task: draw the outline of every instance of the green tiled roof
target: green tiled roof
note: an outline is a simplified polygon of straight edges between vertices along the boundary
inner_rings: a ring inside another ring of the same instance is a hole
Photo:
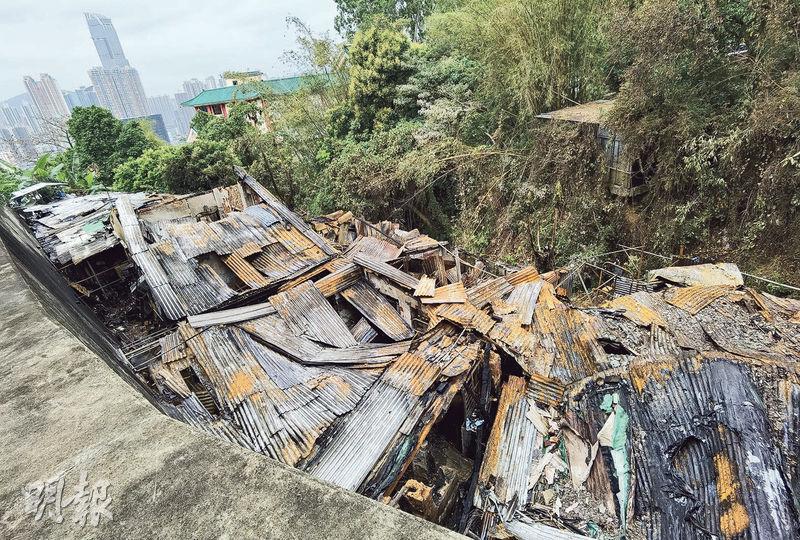
[[[193,98],[182,103],[183,106],[189,106],[194,107],[249,100],[258,97],[259,93],[249,90],[250,85],[244,83],[241,85],[236,85],[213,89],[205,90]],[[263,81],[261,82],[277,94],[284,94],[293,92],[299,88],[306,77],[302,76],[292,77]]]

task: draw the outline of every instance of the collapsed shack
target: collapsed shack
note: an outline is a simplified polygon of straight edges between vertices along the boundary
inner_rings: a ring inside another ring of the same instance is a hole
[[[85,261],[105,257],[124,269],[120,291],[147,297],[149,334],[135,341],[130,361],[176,419],[324,479],[477,538],[795,538],[798,534],[800,398],[800,301],[780,298],[745,287],[734,265],[666,268],[601,305],[577,307],[566,298],[561,271],[541,274],[533,267],[509,268],[473,259],[428,236],[389,222],[372,224],[341,211],[306,223],[240,168],[240,183],[189,197],[115,194],[61,201],[56,208],[25,209],[47,254],[62,264],[69,279]]]

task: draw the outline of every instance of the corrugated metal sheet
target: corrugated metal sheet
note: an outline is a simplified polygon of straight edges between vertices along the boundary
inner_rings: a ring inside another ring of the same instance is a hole
[[[502,507],[514,501],[522,508],[528,504],[528,484],[535,462],[541,455],[542,437],[527,414],[531,406],[526,390],[525,378],[511,376],[503,386],[493,426],[486,447],[486,452],[480,469],[474,503],[479,508],[493,512],[496,508],[489,500],[490,492]]]
[[[334,423],[321,445],[319,452],[310,462],[307,470],[317,477],[349,489],[357,489],[370,475],[377,462],[386,454],[389,446],[400,435],[411,435],[413,426],[420,421],[434,422],[441,410],[422,421],[423,409],[418,407],[421,402],[419,396],[425,395],[436,380],[443,367],[458,355],[465,355],[464,350],[467,346],[456,340],[452,335],[456,330],[451,327],[438,329],[419,344],[416,350],[405,354],[388,367],[381,377],[368,391],[351,413]]]
[[[279,218],[272,214],[269,210],[262,206],[258,205],[253,205],[245,208],[245,213],[255,218],[260,223],[262,227],[267,228],[279,222]]]
[[[537,523],[530,520],[526,521],[515,519],[504,524],[505,529],[512,534],[519,540],[589,540],[592,538],[569,531],[560,529],[540,523]]]
[[[499,277],[474,286],[467,290],[467,297],[472,304],[479,308],[483,308],[491,300],[495,298],[501,298],[513,290],[514,286],[505,278]]]
[[[239,326],[254,336],[260,341],[278,350],[284,354],[298,361],[311,363],[322,351],[323,347],[302,335],[298,335],[289,328],[282,318],[276,315],[271,315],[238,324]]]
[[[462,282],[457,282],[459,283],[442,286],[436,288],[433,297],[424,297],[420,299],[423,305],[424,304],[463,303],[467,301],[467,296]]]
[[[311,338],[336,347],[345,347],[357,345],[356,341],[343,321],[323,295],[311,282],[306,282],[290,290],[279,293],[270,298],[270,301],[287,324],[296,334],[303,334]]]
[[[697,285],[712,286],[719,285],[733,287],[743,287],[743,277],[737,266],[730,263],[718,263],[716,264],[704,264],[688,266],[663,268],[648,272],[648,280],[653,281],[657,279],[685,286],[693,286]]]
[[[606,304],[608,308],[622,311],[623,315],[637,324],[644,326],[656,325],[663,326],[666,324],[662,317],[654,310],[637,300],[636,295],[622,297],[616,298]]]
[[[223,259],[227,267],[231,269],[242,282],[252,289],[257,289],[268,286],[271,282],[260,273],[246,260],[235,252]]]
[[[732,292],[734,288],[727,286],[693,286],[689,287],[683,287],[674,289],[666,293],[667,302],[692,314],[696,314],[702,309],[715,300]]]
[[[768,415],[753,376],[747,366],[722,358],[711,357],[699,361],[694,359],[671,364],[669,374],[649,377],[644,392],[625,392],[628,413],[642,443],[632,455],[637,473],[637,507],[651,509],[648,536],[657,540],[706,536],[721,538],[795,538],[798,525],[790,487],[781,471],[785,470]],[[691,490],[686,490],[686,479],[691,479]]]
[[[404,272],[382,261],[372,259],[364,254],[360,253],[353,256],[353,261],[357,264],[389,279],[396,284],[412,290],[416,288],[419,284],[419,280],[411,275]]]
[[[364,344],[344,349],[332,348],[324,348],[308,363],[313,364],[346,364],[363,366],[372,365],[384,365],[392,362],[399,356],[407,352],[411,344],[410,340],[387,344]]]
[[[363,316],[351,329],[351,332],[358,343],[368,343],[374,340],[378,336],[378,332],[369,323]]]
[[[537,300],[543,284],[542,279],[535,282],[527,282],[516,286],[509,296],[508,303],[514,305],[517,309],[517,315],[520,323],[524,325],[531,325]]]
[[[431,278],[424,274],[419,280],[418,286],[414,289],[413,296],[418,297],[433,297],[435,293],[435,286],[436,284],[435,279]]]
[[[241,329],[212,327],[199,334],[194,334],[182,326],[182,336],[191,338],[187,342],[203,375],[210,383],[219,403],[232,414],[252,448],[294,466],[311,452],[316,440],[337,417],[351,410],[375,380],[375,375],[355,370],[328,369],[302,366],[255,342]]]
[[[357,255],[362,255],[370,260],[385,262],[397,259],[402,252],[402,248],[388,242],[375,237],[362,236],[352,242],[345,253],[345,256],[352,259]]]
[[[288,222],[310,239],[316,246],[320,248],[325,255],[331,256],[338,253],[330,246],[296,214],[290,210],[276,197],[242,169],[238,166],[236,169],[237,174],[244,183],[258,195],[263,199],[265,205],[275,216],[280,217],[283,221]]]
[[[523,283],[536,281],[541,277],[536,268],[532,266],[528,266],[505,276],[506,279],[511,285],[516,286]]]
[[[393,340],[398,341],[412,338],[415,332],[398,313],[388,300],[366,281],[361,281],[341,292],[342,297],[355,307],[358,311],[376,327]]]

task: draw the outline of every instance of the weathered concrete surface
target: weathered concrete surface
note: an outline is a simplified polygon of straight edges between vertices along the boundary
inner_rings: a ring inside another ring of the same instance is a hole
[[[300,539],[379,538],[462,538],[449,531],[357,495],[335,488],[265,457],[212,438],[163,415],[64,328],[49,319],[0,244],[0,538],[296,538]],[[81,471],[87,471],[89,483],[103,479],[110,482],[112,520],[102,519],[98,527],[75,525],[72,506],[63,511],[64,521],[59,525],[46,515],[39,520],[25,512],[22,491],[25,485],[66,472],[64,500],[70,498]]]

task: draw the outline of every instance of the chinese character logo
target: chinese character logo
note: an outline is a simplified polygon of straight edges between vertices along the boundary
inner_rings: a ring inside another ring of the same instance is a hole
[[[59,523],[64,522],[64,510],[71,507],[72,513],[72,522],[83,528],[87,522],[92,526],[97,527],[103,517],[110,522],[114,517],[109,507],[112,499],[109,493],[110,483],[104,480],[99,480],[90,485],[88,479],[88,472],[82,471],[70,497],[64,498],[65,478],[65,473],[60,473],[45,481],[39,481],[29,484],[23,489],[24,509],[26,514],[34,515],[34,520],[39,521],[45,517]]]

